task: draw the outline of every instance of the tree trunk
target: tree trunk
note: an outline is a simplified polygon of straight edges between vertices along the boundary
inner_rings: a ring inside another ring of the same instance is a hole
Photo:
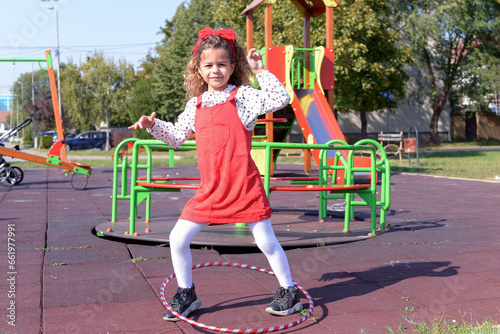
[[[450,87],[446,83],[440,95],[441,96],[434,97],[432,105],[433,109],[433,113],[431,118],[430,129],[430,141],[433,143],[439,143],[438,127],[439,123],[439,118],[444,108]]]
[[[430,139],[431,143],[438,143],[439,141],[438,130],[439,118],[442,110],[437,109],[439,110],[434,109],[433,112],[431,119],[430,128]]]
[[[367,137],[367,123],[366,112],[360,112],[361,128],[361,135],[362,139],[368,138]]]

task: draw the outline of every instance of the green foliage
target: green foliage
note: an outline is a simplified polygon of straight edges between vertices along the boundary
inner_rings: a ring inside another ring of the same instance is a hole
[[[471,61],[466,65],[467,69],[467,78],[460,83],[460,93],[462,97],[466,96],[470,104],[463,110],[467,112],[482,111],[489,111],[488,104],[497,102],[500,91],[500,44],[489,44],[490,50],[487,52],[473,52],[470,57]],[[500,34],[500,30],[496,35]]]
[[[149,78],[153,73],[157,58],[153,56],[152,52],[150,51],[142,61],[139,67],[141,68],[136,74],[136,78],[140,79],[145,78]]]
[[[181,4],[171,21],[167,21],[162,31],[165,36],[163,40],[164,44],[157,48],[160,57],[155,61],[155,69],[153,74],[156,99],[161,102],[161,106],[157,111],[159,118],[172,121],[185,109],[186,96],[183,90],[183,72],[197,39],[197,32],[204,27],[209,26],[216,29],[225,27],[234,29],[238,36],[238,42],[245,47],[246,21],[245,15],[239,15],[249,3],[245,0],[234,0],[228,6],[227,1],[217,0],[194,0],[187,4]],[[278,1],[273,7],[274,24],[273,29],[274,45],[295,45],[302,46],[302,20],[296,9],[290,1]],[[311,27],[311,44],[316,45],[324,45],[325,34],[324,27],[324,16],[312,20]],[[263,6],[257,6],[254,15],[254,27],[264,27],[264,17]],[[260,28],[255,28],[254,45],[259,48],[264,46],[264,30]],[[155,101],[152,106],[145,107],[146,110],[155,107]]]
[[[405,97],[405,83],[408,77],[404,70],[404,66],[412,61],[409,49],[401,44],[401,36],[396,30],[392,28],[391,11],[386,1],[360,0],[342,1],[342,5],[335,9],[335,93],[335,111],[372,111],[396,107],[397,103]],[[379,94],[383,92],[391,92],[394,100],[390,101]]]
[[[31,124],[27,126],[21,130],[21,134],[23,138],[23,145],[26,146],[32,146],[34,142],[33,129],[33,125],[31,122]]]
[[[473,69],[485,67],[483,74],[489,71],[488,67],[498,63],[499,55],[498,35],[500,24],[500,2],[496,0],[452,0],[446,1],[418,0],[393,0],[392,4],[395,11],[395,16],[401,22],[405,36],[419,67],[420,74],[415,80],[417,90],[430,98],[433,109],[433,114],[430,125],[431,141],[437,142],[438,121],[451,90],[461,84],[466,84],[469,79]],[[494,57],[486,62],[485,57]],[[475,86],[482,81],[474,81]]]
[[[13,91],[14,95],[12,106],[13,112],[7,121],[10,125],[10,117],[12,117],[13,124],[16,124],[18,120],[21,122],[30,117],[33,121],[32,125],[24,129],[25,136],[29,128],[32,132],[33,124],[37,133],[44,131],[55,129],[55,121],[52,103],[49,78],[48,72],[43,70],[36,70],[38,71],[24,73],[19,76],[14,85]],[[68,118],[65,117],[63,112],[63,123],[67,126],[71,126]]]
[[[183,88],[183,73],[188,60],[191,54],[192,50],[198,39],[197,32],[207,26],[215,27],[215,22],[213,18],[214,7],[209,0],[193,0],[188,4],[183,4],[179,6],[176,13],[171,21],[166,21],[166,25],[162,32],[165,34],[164,43],[158,49],[159,55],[153,75],[156,81],[154,87],[158,101],[161,101],[161,106],[157,113],[158,118],[171,121],[175,120],[176,116],[184,110],[186,102],[186,94]]]
[[[36,102],[37,99],[45,97],[48,94],[50,94],[50,85],[48,72],[43,70],[37,70],[32,73],[28,72],[21,74],[14,84],[13,92],[14,96],[12,104],[12,110],[19,106],[19,111],[27,111],[31,107],[33,97]]]
[[[335,85],[335,109],[339,111],[372,111],[395,106],[397,102],[405,97],[405,82],[408,78],[403,66],[412,61],[409,49],[401,44],[401,36],[392,26],[391,16],[392,12],[386,1],[364,0],[346,0],[335,10]],[[297,47],[303,47],[303,19],[291,1],[277,1],[273,6],[273,45],[293,45]],[[243,0],[232,1],[230,7],[225,0],[212,0],[216,8],[215,19],[224,25],[233,28],[241,35],[245,35],[245,16],[239,15],[249,3]],[[326,37],[325,14],[311,19],[311,46],[325,46]],[[260,49],[264,44],[264,5],[254,7],[254,46]],[[391,92],[395,98],[392,102],[382,97],[380,92]]]
[[[273,45],[293,45],[296,47],[303,47],[303,19],[298,11],[291,1],[282,1],[275,2],[272,7],[273,29]],[[211,0],[216,9],[214,17],[221,27],[228,27],[234,29],[237,34],[243,37],[239,39],[240,45],[246,45],[246,16],[239,14],[251,3],[246,0],[232,0],[229,7],[226,0]],[[254,47],[259,48],[264,47],[264,5],[262,4],[253,9],[254,33]],[[326,38],[325,16],[323,15],[315,18],[311,18],[311,46],[324,46]]]
[[[157,81],[154,76],[150,78],[144,78],[139,81],[134,87],[132,98],[129,102],[128,110],[132,120],[137,120],[143,115],[149,115],[154,112],[160,109],[161,105],[161,101],[159,101],[157,94],[154,94],[154,86]],[[139,130],[134,130],[134,132],[138,138],[146,139],[150,139],[151,135],[148,134],[146,130],[142,129],[137,129]]]
[[[55,120],[52,97],[50,91],[42,91],[39,95],[35,100],[33,105],[28,106],[26,117],[31,117],[33,122],[32,125],[34,126],[37,133],[53,130],[56,128]],[[68,115],[63,112],[63,123],[65,128],[71,127],[71,123],[69,119]]]
[[[45,149],[46,149],[50,148],[53,144],[53,140],[52,136],[43,136],[39,137],[41,141],[40,148]]]
[[[95,126],[109,119],[110,127],[117,127],[129,125],[131,121],[126,102],[132,95],[132,86],[134,75],[132,66],[128,64],[123,59],[116,62],[111,58],[107,58],[101,53],[96,53],[87,59],[86,63],[78,65],[72,63],[66,66],[61,73],[62,88],[64,108],[80,131],[95,129]]]

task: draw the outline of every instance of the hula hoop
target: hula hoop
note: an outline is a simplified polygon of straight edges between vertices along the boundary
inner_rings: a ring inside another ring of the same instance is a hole
[[[307,291],[297,283],[295,281],[294,284],[306,297],[309,303],[309,308],[307,313],[299,320],[281,326],[255,329],[244,329],[226,328],[208,325],[188,319],[187,317],[181,315],[170,307],[164,297],[164,289],[170,280],[175,277],[175,273],[168,277],[163,283],[160,289],[160,298],[163,304],[168,310],[171,313],[178,318],[192,325],[205,329],[219,332],[240,333],[263,333],[274,332],[293,327],[303,322],[311,316],[313,308],[313,300]],[[195,265],[191,269],[195,269],[203,267],[216,266],[229,266],[254,270],[269,274],[274,275],[272,271],[258,267],[244,264],[229,262],[208,262]]]

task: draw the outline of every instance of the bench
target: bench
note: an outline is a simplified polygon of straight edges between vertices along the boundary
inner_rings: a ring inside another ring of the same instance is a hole
[[[328,199],[339,198],[346,200],[346,209],[344,231],[349,231],[349,222],[354,216],[353,206],[358,205],[370,206],[371,222],[370,230],[372,235],[376,235],[376,208],[380,206],[380,230],[385,229],[385,211],[388,207],[390,198],[386,193],[390,172],[390,168],[383,152],[382,159],[377,161],[377,150],[384,150],[378,142],[371,140],[361,141],[352,146],[338,140],[326,144],[303,144],[256,142],[251,145],[265,150],[266,156],[266,174],[262,177],[267,196],[272,192],[294,191],[305,192],[319,192],[319,221],[326,217],[326,203]],[[152,147],[162,147],[162,149],[172,149],[166,144],[156,140],[141,140],[133,139],[134,143],[131,153],[132,157],[130,165],[125,158],[121,165],[117,162],[120,158],[117,153],[114,158],[112,222],[116,221],[116,199],[130,199],[130,221],[129,234],[135,234],[135,220],[137,216],[137,206],[146,199],[146,222],[150,222],[151,200],[151,193],[155,191],[167,191],[178,192],[184,189],[198,189],[200,177],[152,177]],[[271,176],[269,172],[271,165],[269,157],[272,149],[282,149],[282,148],[305,149],[319,149],[324,158],[320,159],[319,177],[281,177]],[[354,151],[364,150],[371,152],[372,162],[367,167],[354,167]],[[371,174],[371,182],[367,184],[355,184],[354,173],[361,173]],[[382,199],[377,200],[376,173],[383,173]],[[145,152],[147,156],[147,163],[139,162],[138,156],[140,152]],[[335,151],[336,159],[326,158],[327,151]],[[121,171],[121,195],[118,191],[119,181],[118,173]],[[338,172],[342,174],[343,184],[338,184]],[[354,194],[359,195],[363,200],[354,202]],[[146,169],[146,176],[138,176],[141,169]],[[291,182],[288,184],[279,185],[283,181]],[[131,169],[130,180],[128,176],[128,169]],[[348,159],[345,158],[345,152],[349,152]],[[119,152],[121,144],[115,149]],[[126,194],[129,187],[130,194]]]
[[[403,148],[403,143],[404,139],[403,135],[403,131],[397,133],[388,133],[380,132],[378,135],[378,140],[384,148],[386,155],[399,155],[400,165],[402,164],[402,156],[401,152]],[[384,142],[386,143],[384,147]]]

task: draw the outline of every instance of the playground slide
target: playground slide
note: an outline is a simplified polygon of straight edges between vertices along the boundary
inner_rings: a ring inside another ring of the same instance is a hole
[[[345,137],[339,126],[337,121],[321,88],[317,84],[314,89],[294,89],[294,94],[292,102],[292,107],[303,133],[307,143],[318,144],[324,144],[331,140],[337,139],[346,142]],[[370,158],[364,157],[354,157],[354,165],[360,167],[370,166]],[[370,177],[368,173],[355,173],[356,182],[361,183],[368,182]],[[311,153],[317,165],[319,165],[319,151],[313,150]],[[343,173],[340,172],[337,177],[337,181],[340,185],[343,181]],[[334,150],[328,151],[328,158],[333,158],[335,154]],[[347,152],[341,151],[340,152],[347,160]]]
[[[327,100],[320,88],[316,84],[315,89],[295,89],[292,104],[293,109],[300,126],[302,130],[307,143],[323,144],[331,140],[337,139],[345,141],[345,138],[335,118]],[[317,165],[319,152],[312,152]]]

